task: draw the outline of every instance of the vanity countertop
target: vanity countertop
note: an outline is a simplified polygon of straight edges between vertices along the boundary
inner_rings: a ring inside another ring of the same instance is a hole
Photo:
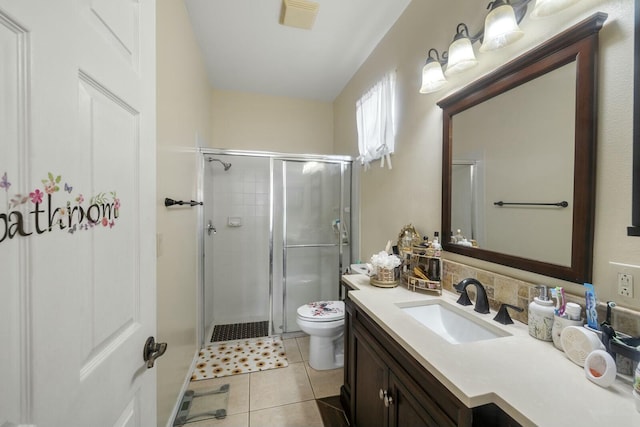
[[[354,290],[349,292],[349,297],[459,399],[470,408],[493,402],[523,426],[640,426],[640,413],[636,411],[631,384],[619,378],[610,388],[603,388],[587,380],[583,368],[575,364],[550,342],[541,341],[529,336],[527,325],[516,321],[510,325],[502,325],[492,320],[496,313],[480,314],[473,311],[473,306],[456,305],[457,295],[444,290],[441,296],[420,292],[413,292],[401,286],[394,288],[379,288],[370,285],[368,276],[356,274],[343,276],[343,281]],[[403,312],[396,304],[431,299],[442,299],[510,333],[509,337],[453,345]]]

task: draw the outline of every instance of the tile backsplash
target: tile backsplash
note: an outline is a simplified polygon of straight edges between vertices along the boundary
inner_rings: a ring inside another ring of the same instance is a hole
[[[508,311],[513,319],[528,324],[528,305],[538,293],[534,288],[537,284],[531,283],[448,260],[443,260],[443,288],[455,293],[453,285],[466,278],[472,277],[480,281],[486,289],[491,309],[497,311],[502,303],[512,304],[525,309],[520,313],[513,310]],[[633,336],[640,336],[640,312],[616,306],[612,311],[612,325],[615,330]],[[585,317],[584,306],[584,295],[566,294],[567,302],[574,302],[582,306],[582,316]],[[606,303],[598,302],[598,317],[601,321],[606,318]],[[471,299],[475,301],[475,287],[468,288]]]

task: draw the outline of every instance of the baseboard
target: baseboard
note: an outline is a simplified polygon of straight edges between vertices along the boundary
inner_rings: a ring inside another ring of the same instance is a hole
[[[351,399],[350,394],[350,388],[345,387],[343,384],[340,388],[340,402],[345,413],[347,420],[351,420],[350,401]]]
[[[307,334],[301,331],[294,331],[296,332],[277,333],[273,335],[280,335],[283,339],[300,338],[308,336]]]
[[[197,361],[200,353],[200,349],[196,349],[193,359],[186,376],[175,404],[170,416],[167,422],[166,427],[174,427],[174,421],[178,413],[182,398],[188,387],[191,380],[192,373],[194,372]]]

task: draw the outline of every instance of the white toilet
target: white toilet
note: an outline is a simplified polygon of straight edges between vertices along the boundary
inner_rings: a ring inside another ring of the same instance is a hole
[[[300,306],[297,310],[297,323],[301,330],[310,336],[309,365],[315,370],[329,370],[343,367],[344,361],[344,344],[343,340],[344,330],[344,301],[317,301]]]

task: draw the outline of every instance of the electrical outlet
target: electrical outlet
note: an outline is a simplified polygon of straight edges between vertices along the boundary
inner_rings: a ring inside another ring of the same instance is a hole
[[[622,297],[628,302],[631,302],[628,300],[635,297],[636,302],[639,295],[634,295],[633,286],[633,278],[640,278],[640,265],[635,265],[609,261],[609,282],[611,285],[611,292],[615,295]]]
[[[633,297],[633,275],[625,273],[621,273],[619,272],[617,276],[618,278],[617,282],[618,284],[618,295],[631,298]]]

